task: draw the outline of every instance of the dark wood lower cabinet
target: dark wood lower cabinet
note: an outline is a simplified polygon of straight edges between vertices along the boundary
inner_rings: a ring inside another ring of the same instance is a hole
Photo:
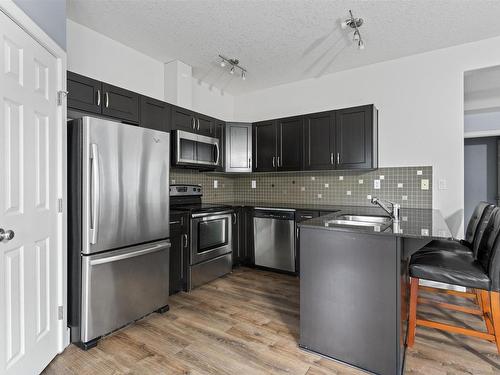
[[[189,215],[185,213],[173,213],[170,217],[170,239],[171,243],[169,271],[169,293],[170,295],[186,290],[187,284],[187,264],[189,248]]]
[[[253,207],[234,207],[235,213],[233,217],[233,265],[235,266],[244,265],[254,265],[253,236]]]
[[[320,213],[317,211],[296,211],[295,216],[295,241],[296,257],[295,261],[296,269],[296,274],[300,276],[300,233],[298,225],[300,222],[314,218],[320,216]]]

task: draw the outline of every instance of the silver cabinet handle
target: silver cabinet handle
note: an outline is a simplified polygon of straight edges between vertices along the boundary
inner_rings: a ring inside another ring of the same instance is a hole
[[[90,234],[90,244],[96,244],[97,240],[99,223],[99,214],[100,192],[100,184],[99,165],[98,148],[97,144],[91,144],[90,156],[91,162],[91,184],[90,191],[91,197]]]
[[[331,165],[334,165],[334,155],[332,152],[330,155],[330,161]]]
[[[237,217],[236,213],[233,213],[233,224],[236,224],[237,222]]]
[[[193,116],[192,121],[192,129],[195,130],[196,124],[196,120]]]
[[[200,128],[200,122],[198,118],[197,120],[197,129],[199,132]]]
[[[170,220],[169,225],[180,224],[181,224],[181,221],[171,221]]]
[[[188,236],[187,234],[183,234],[183,247],[186,248],[188,247]]]
[[[9,241],[13,239],[15,235],[14,231],[10,230],[5,230],[1,228],[0,229],[0,241]]]
[[[249,158],[248,161],[248,167],[251,168],[252,167],[252,163],[251,160],[253,159]]]
[[[97,91],[97,106],[100,106],[101,104],[101,91],[99,88]]]
[[[299,227],[297,227],[296,230],[296,238],[299,239]]]
[[[217,144],[213,145],[215,146],[216,156],[215,164],[218,165],[219,163],[219,155],[220,157],[219,145]]]
[[[304,215],[303,214],[302,219],[312,219],[312,216],[310,215]]]
[[[109,106],[109,94],[107,91],[105,94],[105,107],[108,108]]]
[[[275,158],[273,155],[272,164],[274,168],[275,166]]]
[[[340,164],[340,153],[337,153],[337,164]]]
[[[279,155],[277,158],[277,165],[278,167],[282,166],[280,161],[281,159],[281,158]]]

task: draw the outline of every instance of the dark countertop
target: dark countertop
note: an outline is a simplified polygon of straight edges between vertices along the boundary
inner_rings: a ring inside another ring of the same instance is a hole
[[[223,203],[231,206],[240,207],[244,206],[249,207],[278,208],[292,208],[298,210],[330,211],[333,213],[307,220],[298,224],[300,227],[309,228],[316,228],[330,230],[370,233],[420,239],[452,239],[453,237],[445,220],[440,211],[435,209],[418,209],[406,208],[401,209],[401,219],[400,223],[396,225],[391,223],[388,227],[383,226],[379,227],[361,227],[331,224],[327,222],[345,214],[364,215],[378,215],[387,216],[387,213],[378,207],[374,206],[356,206],[334,205],[308,204],[274,203],[234,201]]]
[[[251,207],[274,208],[286,208],[300,210],[323,211],[330,211],[332,212],[340,210],[343,206],[334,205],[316,204],[307,204],[285,203],[253,202],[235,201],[222,202],[222,203],[236,207]]]
[[[315,228],[327,230],[369,233],[409,238],[424,239],[452,239],[453,237],[446,222],[443,217],[440,211],[435,209],[401,209],[401,221],[397,224],[391,223],[387,226],[382,225],[379,227],[360,227],[344,225],[330,224],[329,221],[338,218],[338,216],[346,214],[353,215],[379,215],[388,216],[385,212],[377,207],[345,206],[340,210],[330,214],[308,220],[298,224],[303,228]]]

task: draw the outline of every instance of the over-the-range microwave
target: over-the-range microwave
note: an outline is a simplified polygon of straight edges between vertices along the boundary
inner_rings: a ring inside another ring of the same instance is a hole
[[[200,169],[215,169],[220,164],[220,146],[218,138],[210,137],[197,134],[181,130],[174,130],[172,133],[172,150],[173,154],[172,161],[172,165],[190,167]]]

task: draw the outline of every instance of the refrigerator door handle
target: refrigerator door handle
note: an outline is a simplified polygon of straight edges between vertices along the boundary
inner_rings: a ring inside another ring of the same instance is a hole
[[[90,230],[90,244],[96,244],[97,240],[99,224],[99,215],[100,193],[100,186],[99,165],[98,148],[97,144],[90,144],[91,172],[91,185],[90,189],[91,199],[91,213],[90,217],[91,221]]]
[[[162,243],[156,244],[154,246],[143,249],[136,251],[131,252],[117,255],[113,256],[100,258],[91,260],[90,263],[91,266],[108,263],[122,260],[139,256],[158,251],[162,250],[171,246],[167,241]]]

